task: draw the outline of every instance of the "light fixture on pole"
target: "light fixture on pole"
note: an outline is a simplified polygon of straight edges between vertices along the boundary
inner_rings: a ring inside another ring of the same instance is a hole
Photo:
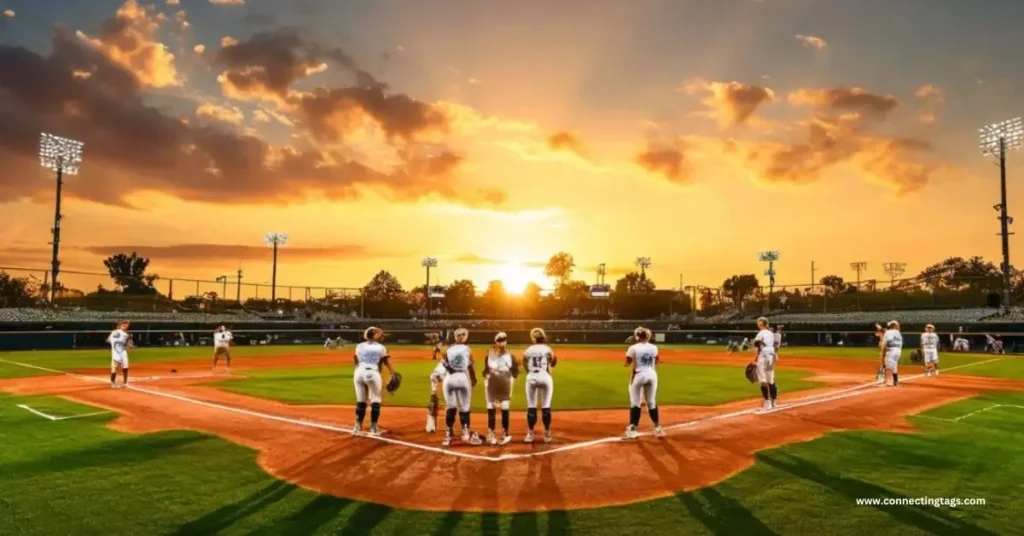
[[[221,298],[226,300],[226,288],[228,279],[227,275],[221,275],[216,278],[216,282],[222,283],[222,291]]]
[[[278,253],[279,247],[287,246],[288,238],[288,233],[268,232],[265,236],[265,245],[273,247],[273,260],[272,279],[271,284],[272,288],[271,303],[272,305],[276,304],[276,289],[277,269]]]
[[[79,141],[42,132],[40,139],[39,150],[40,163],[42,167],[55,171],[57,183],[55,209],[54,226],[51,231],[53,236],[52,246],[52,275],[50,283],[50,302],[53,306],[58,287],[60,230],[62,217],[61,210],[61,202],[63,179],[64,174],[77,175],[81,164],[84,143]]]
[[[759,262],[768,262],[769,266],[767,270],[763,273],[769,277],[769,282],[768,309],[770,312],[773,291],[774,289],[776,272],[774,268],[774,263],[779,260],[779,251],[765,251],[759,253]]]
[[[1007,213],[1006,162],[1006,151],[1021,149],[1024,134],[1024,124],[1019,116],[1015,118],[983,126],[979,130],[979,148],[983,156],[995,157],[1000,168],[1000,181],[1001,203],[992,207],[1000,212],[1002,251],[1003,259],[1001,268],[1003,276],[1003,306],[1010,306],[1012,297],[1010,282],[1010,269],[1009,238],[1011,234],[1007,228],[1014,221]]]
[[[431,307],[430,276],[430,269],[438,266],[438,261],[436,257],[431,257],[427,256],[422,259],[421,264],[426,270],[426,284],[425,288],[426,308],[426,316],[425,318],[429,320]]]
[[[855,271],[857,275],[857,286],[858,290],[860,289],[861,277],[862,272],[867,271],[867,263],[863,261],[857,261],[859,262],[854,262],[849,265],[851,269]]]
[[[637,257],[635,260],[635,265],[640,268],[642,277],[646,277],[646,269],[650,267],[652,264],[650,257]]]
[[[895,279],[899,277],[905,273],[907,265],[907,263],[897,262],[888,262],[882,264],[884,273],[890,276],[891,281],[890,286],[891,291],[895,285]]]

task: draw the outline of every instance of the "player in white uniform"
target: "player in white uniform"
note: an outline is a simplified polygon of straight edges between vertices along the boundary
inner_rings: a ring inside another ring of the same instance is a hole
[[[892,379],[891,385],[887,380],[885,385],[898,386],[898,364],[902,354],[903,340],[899,323],[895,320],[889,322],[882,339],[882,363],[886,373],[891,373]]]
[[[782,326],[772,326],[771,330],[773,333],[774,346],[776,351],[776,358],[778,358],[779,353],[782,343],[783,336],[782,331]]]
[[[660,362],[657,346],[649,342],[651,338],[651,330],[639,326],[634,332],[635,343],[627,349],[624,366],[633,366],[629,388],[630,406],[629,425],[626,430],[625,439],[636,439],[639,433],[637,429],[641,415],[641,404],[646,403],[649,415],[654,426],[654,432],[657,437],[663,437],[664,433],[660,425],[656,396],[658,385],[658,377],[655,366]]]
[[[777,358],[774,333],[768,329],[769,323],[767,319],[763,317],[757,320],[758,332],[754,340],[756,354],[754,362],[763,399],[762,410],[769,410],[776,407],[777,393],[777,387],[775,381],[775,367]]]
[[[353,375],[353,382],[356,393],[356,418],[352,431],[353,435],[358,435],[362,428],[368,403],[371,409],[371,421],[369,434],[374,436],[379,435],[378,425],[381,408],[381,400],[382,380],[380,372],[381,365],[385,366],[394,377],[395,371],[390,362],[390,357],[386,349],[380,342],[383,336],[383,330],[375,327],[365,329],[364,336],[365,341],[357,345],[354,356],[355,369]]]
[[[442,361],[448,373],[443,381],[443,388],[446,405],[446,431],[442,446],[449,446],[452,441],[454,424],[458,413],[462,429],[462,441],[477,446],[483,442],[478,435],[471,431],[470,426],[471,397],[473,389],[477,382],[470,349],[466,344],[469,334],[468,330],[461,328],[455,331],[455,344],[449,347]]]
[[[499,444],[495,431],[497,406],[500,406],[503,435],[500,444],[505,445],[511,442],[512,438],[509,431],[511,393],[514,383],[514,378],[518,376],[518,368],[515,359],[507,349],[507,336],[503,331],[495,335],[494,344],[488,351],[483,372],[488,418],[488,443],[492,445]]]
[[[932,324],[928,324],[925,329],[925,333],[921,334],[921,346],[925,371],[925,376],[937,376],[938,372],[937,365],[939,360],[938,355],[939,341],[939,337],[935,332],[935,328]]]
[[[537,409],[539,405],[542,413],[542,422],[545,430],[544,441],[549,444],[552,440],[551,427],[551,403],[553,395],[553,378],[549,370],[557,365],[557,358],[551,348],[547,344],[547,336],[542,328],[533,328],[530,333],[532,344],[524,353],[523,357],[524,365],[529,372],[526,379],[527,415],[528,431],[524,439],[524,443],[534,443],[534,430],[537,420]]]
[[[436,421],[440,408],[439,403],[438,390],[443,384],[444,379],[448,376],[448,371],[443,360],[434,367],[430,377],[430,398],[429,398],[426,428],[426,433],[434,433],[436,430]]]
[[[127,331],[130,325],[129,321],[120,321],[115,330],[110,333],[106,340],[111,346],[112,355],[111,366],[111,388],[116,388],[117,367],[120,366],[123,374],[123,385],[128,386],[129,366],[129,360],[127,350],[131,348],[131,342],[130,337]]]
[[[230,374],[231,363],[230,346],[233,339],[232,333],[224,326],[220,326],[214,333],[213,338],[214,344],[213,369],[215,372],[221,354],[226,357],[227,369]]]

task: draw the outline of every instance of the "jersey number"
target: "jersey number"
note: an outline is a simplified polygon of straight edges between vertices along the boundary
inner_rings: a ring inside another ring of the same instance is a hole
[[[453,356],[455,357],[449,359],[449,364],[454,368],[458,368],[460,369],[465,367],[466,361],[465,357],[460,355]]]
[[[645,367],[649,367],[653,365],[655,359],[654,355],[650,354],[641,354],[638,358],[638,365]]]

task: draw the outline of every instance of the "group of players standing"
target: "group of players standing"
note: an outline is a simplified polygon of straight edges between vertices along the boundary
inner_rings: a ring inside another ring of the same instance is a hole
[[[543,442],[552,443],[552,406],[554,384],[552,369],[558,365],[558,359],[543,328],[534,328],[529,333],[531,345],[523,352],[522,366],[507,348],[508,336],[504,333],[497,334],[484,362],[483,376],[488,420],[487,444],[506,445],[512,441],[509,416],[512,388],[521,366],[526,369],[527,427],[524,443],[534,443],[538,415],[543,428]],[[435,433],[440,406],[438,392],[440,387],[445,403],[445,433],[442,445],[448,447],[454,442],[456,418],[460,422],[462,442],[471,445],[481,445],[485,441],[471,429],[471,406],[472,392],[478,383],[476,369],[468,342],[469,331],[459,328],[444,351],[439,340],[435,347],[434,358],[442,357],[430,376],[431,387],[426,426],[427,433]],[[645,328],[637,328],[634,333],[635,343],[627,349],[624,366],[633,368],[629,388],[630,403],[629,424],[625,433],[625,439],[637,439],[642,404],[646,404],[656,436],[663,437],[656,400],[658,382],[656,366],[660,361],[657,347],[651,343],[651,331]],[[357,345],[354,357],[356,367],[353,378],[357,401],[354,434],[361,433],[368,403],[371,409],[370,435],[378,435],[382,384],[379,367],[384,366],[394,375],[387,349],[381,344],[383,330],[371,326],[364,334],[365,341]],[[501,410],[501,437],[496,432],[497,412]]]

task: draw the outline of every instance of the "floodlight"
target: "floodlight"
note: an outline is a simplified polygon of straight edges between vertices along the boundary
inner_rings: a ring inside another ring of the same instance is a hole
[[[759,260],[762,262],[773,262],[779,260],[779,251],[765,251],[759,253]]]
[[[40,164],[45,168],[71,175],[77,175],[81,164],[84,143],[76,140],[42,132],[40,140],[39,150]]]
[[[421,266],[427,268],[438,267],[438,261],[436,257],[429,257],[423,257],[421,262]]]
[[[264,241],[267,246],[286,246],[289,238],[287,233],[283,233],[267,232]]]
[[[1012,119],[986,125],[978,129],[979,135],[979,148],[984,156],[999,156],[1010,150],[1019,150],[1024,140],[1024,124],[1020,116]]]
[[[635,260],[635,265],[643,269],[649,268],[652,264],[650,257],[637,257]]]

